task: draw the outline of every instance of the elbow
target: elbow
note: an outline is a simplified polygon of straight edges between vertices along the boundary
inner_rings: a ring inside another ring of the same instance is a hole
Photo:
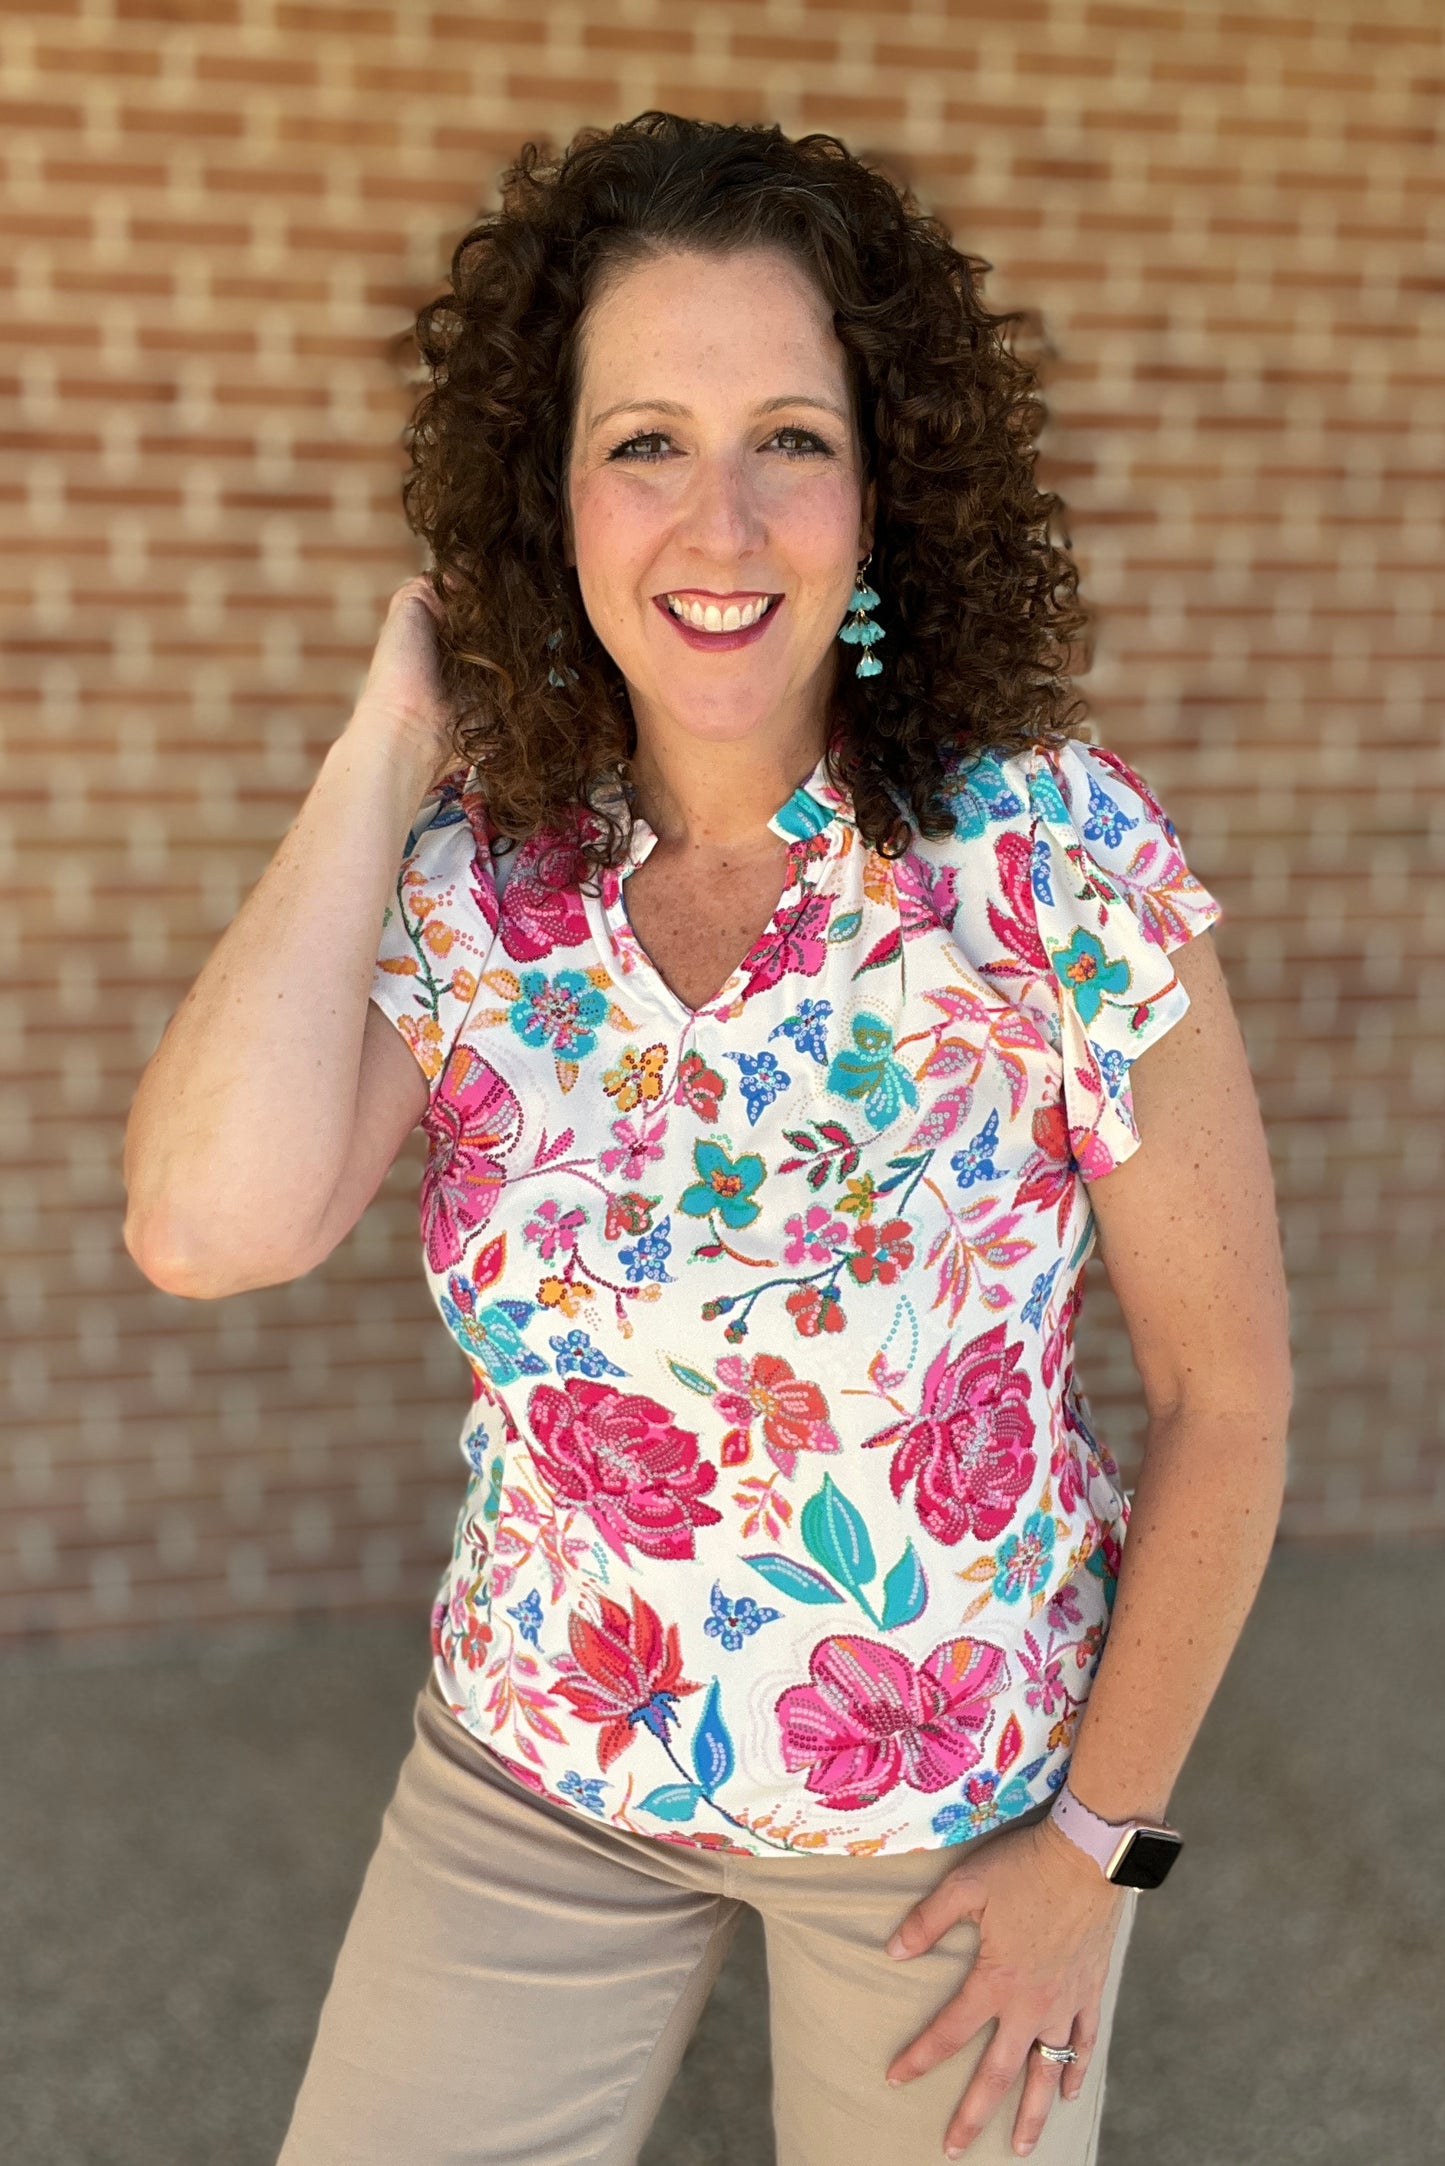
[[[149,1283],[163,1292],[193,1299],[216,1299],[235,1289],[231,1285],[219,1283],[212,1258],[210,1268],[180,1241],[174,1239],[174,1229],[158,1226],[129,1211],[124,1220],[122,1238],[127,1253]]]
[[[156,1223],[131,1210],[125,1217],[122,1238],[127,1252],[143,1276],[160,1291],[196,1301],[215,1301],[242,1292],[285,1282],[305,1274],[313,1259],[296,1264],[245,1256],[238,1246],[218,1250],[214,1241],[189,1240],[175,1223]]]

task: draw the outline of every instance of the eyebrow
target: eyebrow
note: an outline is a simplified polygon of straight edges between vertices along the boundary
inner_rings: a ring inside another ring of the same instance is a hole
[[[669,400],[642,398],[615,404],[589,419],[589,432],[619,414],[643,411],[684,417],[690,411],[686,406]],[[844,410],[831,401],[820,399],[807,394],[787,394],[765,401],[759,411],[766,413],[792,407],[807,407],[828,413],[846,426],[849,417]]]

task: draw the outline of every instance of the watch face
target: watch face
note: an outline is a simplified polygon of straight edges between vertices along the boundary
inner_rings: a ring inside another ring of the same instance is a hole
[[[1168,1832],[1138,1829],[1132,1835],[1122,1857],[1109,1876],[1116,1885],[1147,1889],[1158,1887],[1166,1878],[1183,1846],[1182,1837]]]

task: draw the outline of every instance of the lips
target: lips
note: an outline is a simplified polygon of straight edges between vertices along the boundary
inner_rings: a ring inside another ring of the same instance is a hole
[[[677,590],[652,597],[654,605],[685,643],[700,651],[728,651],[757,642],[766,632],[782,606],[784,596],[757,593],[706,595]]]

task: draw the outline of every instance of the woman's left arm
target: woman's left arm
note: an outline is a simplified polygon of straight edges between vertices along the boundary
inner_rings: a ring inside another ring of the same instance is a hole
[[[1205,932],[1170,958],[1192,1001],[1186,1014],[1136,1061],[1130,1074],[1140,1149],[1091,1190],[1102,1258],[1124,1315],[1148,1410],[1147,1445],[1131,1508],[1110,1627],[1075,1738],[1068,1783],[1084,1804],[1107,1820],[1160,1818],[1249,1612],[1270,1554],[1282,1498],[1291,1390],[1287,1299],[1268,1153],[1247,1058],[1213,943]],[[981,1949],[962,1989],[888,2069],[888,2081],[909,2080],[956,2052],[991,2018],[998,2023],[945,2138],[950,2154],[963,2152],[1030,2061],[1013,2141],[1019,2156],[1033,2147],[1059,2086],[1058,2067],[1029,2054],[1034,2039],[1071,2040],[1081,2055],[1062,2075],[1065,2099],[1078,2095],[1123,1896],[1048,1819],[991,1837],[975,1864],[961,1863],[901,1923],[888,1952],[919,1954],[964,1916],[978,1920]]]

